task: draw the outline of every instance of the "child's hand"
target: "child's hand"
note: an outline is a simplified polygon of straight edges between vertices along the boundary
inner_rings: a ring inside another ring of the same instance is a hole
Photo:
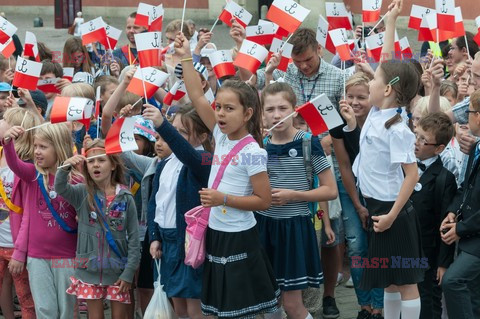
[[[349,130],[353,130],[356,128],[357,124],[355,114],[352,107],[348,104],[346,100],[341,100],[339,104],[340,106],[340,112],[342,116],[345,120],[347,124],[347,126]]]
[[[293,190],[285,189],[281,189],[273,188],[272,191],[272,200],[271,205],[278,206],[282,206],[293,200],[293,196],[294,192]]]
[[[7,143],[11,140],[14,139],[16,139],[24,133],[25,131],[22,127],[18,126],[13,126],[5,132],[4,137],[4,142]]]
[[[439,285],[441,285],[443,277],[447,269],[443,267],[440,267],[440,265],[437,269],[437,275],[436,279],[437,279]]]
[[[421,77],[421,80],[426,91],[430,92],[430,90],[432,86],[432,80],[430,72],[430,70],[425,70]]]
[[[274,70],[278,68],[279,64],[280,64],[282,51],[279,52],[274,54],[273,54],[269,61],[268,61],[267,65],[265,69],[265,73],[268,74],[272,74]]]
[[[438,59],[433,62],[432,68],[429,69],[429,73],[430,73],[433,86],[439,87],[441,84],[444,74],[444,63],[443,59]]]
[[[85,149],[87,145],[91,142],[92,142],[92,139],[90,135],[89,134],[85,134],[83,141],[83,145],[82,145],[84,149]]]
[[[456,214],[452,212],[449,212],[445,218],[442,222],[439,230],[442,231],[445,227],[446,224],[453,223],[455,222]]]
[[[9,263],[8,266],[8,268],[11,274],[14,275],[18,275],[22,273],[24,269],[24,262],[18,261],[12,258]]]
[[[18,107],[17,101],[16,100],[13,95],[9,95],[6,100],[4,106],[6,109],[14,107]]]
[[[393,223],[395,218],[389,213],[389,214],[377,216],[373,216],[371,217],[373,221],[373,230],[378,233],[379,232],[383,232],[389,229]]]
[[[11,68],[7,69],[4,73],[4,76],[6,81],[4,82],[11,83],[12,83],[14,76],[14,70]]]
[[[113,61],[110,65],[110,71],[111,75],[117,78],[119,77],[120,71],[120,65],[115,61]]]
[[[175,42],[174,46],[176,54],[181,57],[188,58],[190,57],[190,49],[189,42],[186,38],[182,32],[178,32],[176,36]]]
[[[148,120],[151,120],[156,128],[160,127],[162,124],[164,119],[160,110],[154,106],[149,104],[145,104],[145,108],[143,112],[143,117]]]
[[[160,259],[162,255],[162,245],[160,241],[155,240],[150,244],[150,248],[149,250],[151,255],[153,259]]]
[[[396,20],[400,14],[401,10],[402,12],[403,4],[403,0],[393,0],[391,4],[388,7],[388,11],[389,9],[390,13],[388,17],[389,20],[392,19]]]
[[[17,90],[20,98],[25,101],[26,105],[33,108],[36,108],[36,106],[32,98],[29,90],[21,88],[18,88]]]
[[[132,284],[120,279],[114,283],[115,286],[119,286],[119,293],[125,293],[130,291]]]
[[[231,22],[232,22],[232,26],[229,33],[231,37],[237,45],[238,48],[240,48],[242,43],[246,36],[246,31],[244,27],[239,23],[238,23],[236,19],[232,19]]]
[[[196,51],[200,52],[201,49],[211,42],[211,38],[213,34],[214,33],[208,32],[204,33],[203,33],[198,40],[196,47]]]
[[[218,206],[223,205],[224,199],[224,194],[216,190],[211,189],[207,188],[202,188],[199,192],[202,206],[205,207],[214,207]]]
[[[121,117],[130,117],[134,115],[132,113],[133,107],[131,104],[127,104],[120,110],[119,115]]]
[[[56,84],[55,85],[55,86],[60,92],[66,87],[72,83],[67,79],[63,79],[63,78],[59,80],[58,80]]]
[[[63,165],[72,165],[70,166],[75,167],[80,170],[80,167],[79,167],[85,160],[86,159],[85,156],[81,155],[74,155],[74,156],[64,161]]]
[[[134,67],[127,71],[124,78],[123,83],[127,86],[129,85],[137,69],[137,67]]]
[[[332,226],[327,226],[329,227],[325,227],[325,233],[327,237],[327,241],[326,244],[329,245],[334,243],[335,241],[335,234],[331,227]]]
[[[454,223],[449,223],[444,225],[443,229],[447,232],[444,233],[442,230],[441,235],[442,240],[445,244],[449,245],[460,239],[456,232],[456,222],[452,222]]]

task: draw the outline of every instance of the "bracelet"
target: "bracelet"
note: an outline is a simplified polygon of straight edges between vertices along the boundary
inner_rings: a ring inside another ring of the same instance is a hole
[[[223,214],[226,214],[227,212],[226,206],[227,202],[227,196],[229,196],[225,194],[224,197],[222,211]]]
[[[179,60],[182,62],[193,61],[193,59],[191,56],[190,58],[186,58]]]

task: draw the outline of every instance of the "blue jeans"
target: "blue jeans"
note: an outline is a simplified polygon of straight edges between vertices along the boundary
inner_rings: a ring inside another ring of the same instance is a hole
[[[353,203],[344,187],[342,181],[337,179],[337,184],[342,210],[342,214],[347,245],[347,252],[351,262],[351,257],[356,256],[367,257],[368,251],[367,233],[363,228],[360,218],[354,207]],[[357,300],[360,306],[366,306],[371,305],[372,308],[377,309],[383,309],[383,299],[384,293],[383,289],[375,288],[368,291],[362,290],[358,288],[363,274],[363,268],[359,267],[352,267],[351,263],[351,275],[354,285],[355,291],[357,296]]]

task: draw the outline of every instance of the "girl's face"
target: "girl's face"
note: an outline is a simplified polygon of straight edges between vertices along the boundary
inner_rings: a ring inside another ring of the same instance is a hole
[[[450,103],[451,106],[453,107],[457,102],[456,95],[455,97],[452,91],[447,91],[444,95],[445,99],[446,97]]]
[[[267,128],[269,128],[275,125],[294,111],[294,106],[285,99],[284,94],[280,93],[265,95],[263,109],[264,107],[264,122]],[[282,132],[289,129],[293,126],[293,119],[292,117],[279,124],[273,131],[273,133],[278,132]]]
[[[111,161],[108,156],[102,156],[96,158],[88,159],[86,164],[88,173],[89,175],[97,185],[107,185],[111,178],[112,171],[116,168]],[[106,152],[103,150],[93,150],[88,153],[88,157],[92,157],[96,155],[103,154]]]
[[[166,158],[172,154],[172,151],[167,143],[159,136],[157,136],[157,140],[155,144],[155,151],[158,158],[162,159]]]
[[[0,119],[0,139],[1,141],[4,137],[4,134],[7,130],[11,128],[11,125],[7,123],[3,118],[1,121]]]
[[[386,88],[385,76],[383,70],[382,72],[381,67],[378,67],[375,72],[374,77],[369,83],[369,104],[374,106],[381,107],[385,99],[384,93]]]
[[[34,137],[34,160],[36,164],[40,167],[44,169],[48,169],[53,167],[56,165],[57,159],[56,152],[53,144],[46,140],[40,138]]]
[[[236,93],[229,89],[225,89],[219,92],[216,98],[216,105],[215,114],[217,123],[221,132],[227,135],[234,134],[244,129],[246,130],[246,125],[253,113],[253,109],[249,108],[245,110],[244,106],[240,102]]]
[[[352,108],[354,112],[356,117],[366,117],[370,111],[371,105],[369,102],[369,90],[368,86],[364,85],[354,85],[347,90],[347,94],[346,98],[347,102]]]
[[[118,86],[118,85],[114,83],[110,83],[105,86],[105,90],[103,94],[101,94],[101,99],[103,103],[104,106],[115,90]]]
[[[79,51],[76,51],[72,53],[72,63],[75,68],[79,68],[81,67],[83,63],[85,58],[83,52]]]
[[[135,133],[134,137],[138,147],[139,148],[135,151],[134,152],[139,155],[144,155],[144,150],[146,149],[148,141],[140,135],[136,134]]]

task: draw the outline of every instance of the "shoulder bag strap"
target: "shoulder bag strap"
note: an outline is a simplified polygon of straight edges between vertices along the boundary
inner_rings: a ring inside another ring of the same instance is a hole
[[[105,230],[107,242],[114,253],[115,253],[121,260],[122,256],[111,233],[110,228],[106,220],[106,216],[103,211],[103,207],[102,203],[98,197],[96,193],[94,196],[96,206],[96,210],[98,211],[100,220],[102,221],[99,223],[103,224]]]

